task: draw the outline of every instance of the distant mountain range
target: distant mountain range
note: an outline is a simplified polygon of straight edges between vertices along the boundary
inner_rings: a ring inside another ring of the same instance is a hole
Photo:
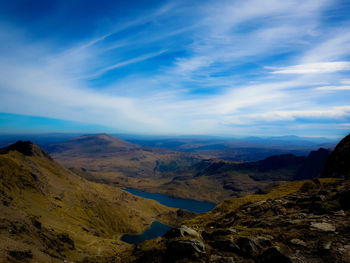
[[[111,134],[113,136],[143,147],[159,148],[178,151],[187,152],[210,156],[215,158],[233,161],[258,161],[273,155],[284,154],[288,153],[300,156],[304,156],[308,155],[310,151],[315,150],[321,147],[326,148],[334,148],[338,140],[319,137],[319,138],[291,136],[255,137],[253,136],[241,138],[220,137],[212,136],[147,136],[120,134]],[[50,145],[64,142],[82,135],[78,134],[52,133],[52,134],[26,134],[12,135],[0,135],[0,147],[4,147],[19,140],[30,140],[47,150]]]
[[[47,146],[46,148],[55,160],[86,179],[93,181],[121,187],[136,188],[151,192],[157,192],[172,196],[200,200],[219,202],[229,197],[246,195],[267,187],[275,181],[288,181],[298,179],[307,179],[319,177],[330,151],[324,148],[311,153],[308,157],[294,155],[289,153],[270,156],[259,161],[243,162],[236,162],[218,159],[211,156],[195,154],[186,152],[142,146],[105,134],[96,134],[76,137],[67,141]]]

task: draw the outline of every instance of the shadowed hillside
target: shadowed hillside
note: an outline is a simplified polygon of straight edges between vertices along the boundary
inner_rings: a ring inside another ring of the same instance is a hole
[[[335,177],[350,178],[350,134],[343,139],[341,141],[336,147],[329,157],[322,175],[322,177]]]
[[[154,201],[134,196],[122,190],[105,185],[90,182],[65,169],[51,159],[47,153],[31,142],[17,142],[17,143],[1,150],[0,163],[0,262],[20,262],[28,260],[32,262],[61,262],[65,260],[79,262],[107,262],[110,257],[122,260],[123,256],[122,252],[129,251],[130,246],[118,240],[123,233],[140,233],[156,219],[169,223],[169,214],[176,210],[165,207]],[[176,216],[170,220],[175,223]]]

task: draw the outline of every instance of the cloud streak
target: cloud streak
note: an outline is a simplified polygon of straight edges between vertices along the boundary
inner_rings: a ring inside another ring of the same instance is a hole
[[[279,68],[269,67],[271,68],[267,67],[269,69],[273,69],[272,73],[275,74],[315,74],[330,73],[340,71],[349,71],[350,69],[350,62],[340,61],[336,62],[329,62],[313,63],[298,65],[286,67]]]

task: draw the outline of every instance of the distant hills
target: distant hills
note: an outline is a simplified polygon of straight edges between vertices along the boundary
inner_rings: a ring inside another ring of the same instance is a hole
[[[333,148],[338,141],[325,138],[307,138],[295,136],[256,137],[233,138],[202,136],[183,136],[166,138],[160,138],[129,136],[125,135],[121,137],[131,142],[144,146],[161,148],[185,152],[189,152],[209,156],[215,158],[232,161],[256,161],[261,160],[273,155],[286,154],[288,153],[300,156],[304,156],[308,155],[310,151],[317,149],[321,147],[326,148]]]
[[[196,155],[156,148],[144,147],[131,143],[115,137],[104,134],[96,134],[94,135],[86,135],[77,137],[64,142],[48,146],[47,149],[54,159],[58,161],[66,167],[82,168],[91,172],[113,173],[130,177],[146,177],[161,176],[164,174],[170,174],[183,168],[191,166],[201,159]]]
[[[320,148],[334,148],[338,140],[320,137],[318,138],[292,136],[250,137],[239,138],[210,136],[149,136],[118,134],[110,134],[113,136],[124,140],[140,147],[147,147],[192,153],[209,156],[215,158],[232,161],[256,161],[261,160],[273,155],[286,154],[294,154],[300,156],[304,156],[308,155],[310,151]],[[50,152],[49,145],[62,143],[74,138],[81,136],[80,134],[58,133],[49,133],[47,134],[24,134],[0,135],[0,147],[4,147],[19,140],[29,140],[34,142],[46,150]]]

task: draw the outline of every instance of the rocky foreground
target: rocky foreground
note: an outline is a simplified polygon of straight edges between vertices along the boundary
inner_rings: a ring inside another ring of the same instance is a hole
[[[209,213],[190,221],[185,222],[187,226],[172,229],[163,237],[143,243],[135,248],[133,261],[140,262],[257,262],[261,263],[306,262],[350,262],[350,180],[334,179],[317,179],[312,181],[306,181],[301,187],[299,191],[280,197],[275,198],[278,191],[270,195],[252,196],[250,202],[248,197],[233,199],[222,204]],[[293,187],[289,185],[286,189]]]

